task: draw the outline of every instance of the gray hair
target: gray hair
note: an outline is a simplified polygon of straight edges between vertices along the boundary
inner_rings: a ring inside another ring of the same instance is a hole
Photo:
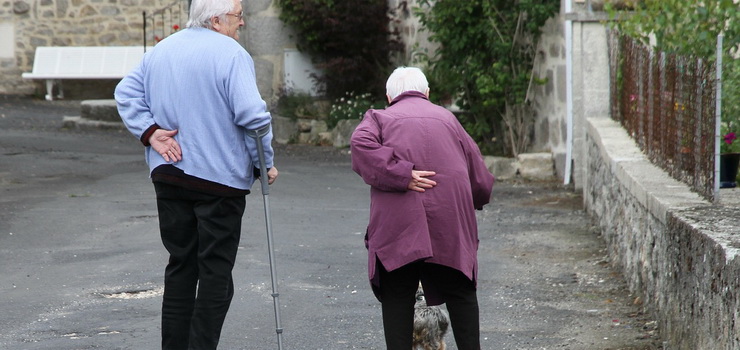
[[[212,29],[211,18],[214,17],[219,17],[223,18],[224,15],[234,9],[234,0],[193,0],[190,9],[189,19],[186,25],[189,28],[205,28]]]
[[[429,89],[427,80],[421,69],[414,67],[397,67],[389,77],[386,84],[386,92],[392,101],[394,99],[399,95],[407,91],[417,91],[426,94]]]

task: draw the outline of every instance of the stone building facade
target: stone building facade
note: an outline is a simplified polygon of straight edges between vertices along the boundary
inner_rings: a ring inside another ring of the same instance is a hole
[[[143,46],[144,11],[150,14],[173,4],[173,0],[1,0],[0,5],[0,78],[0,93],[21,94],[32,94],[41,92],[41,82],[34,82],[21,78],[21,72],[31,72],[36,46]],[[163,16],[147,20],[151,29],[160,28],[160,37],[165,23],[171,28],[175,23],[183,27],[186,17],[187,0],[174,1],[175,5]],[[79,92],[84,90],[91,91],[101,90],[94,87],[88,85],[113,86],[115,82],[105,81],[95,82],[85,81],[86,89],[78,89],[76,82],[65,82],[65,90],[71,98],[80,97]],[[148,44],[152,45],[156,32],[150,31],[148,35]]]
[[[556,167],[561,174],[564,167],[566,147],[566,135],[567,131],[566,118],[566,53],[563,16],[559,15],[548,20],[543,28],[541,37],[536,49],[536,54],[533,69],[533,74],[540,79],[544,79],[544,85],[532,84],[530,88],[530,97],[534,120],[533,131],[534,136],[528,152],[552,152]]]
[[[392,26],[400,32],[401,39],[404,44],[404,52],[397,60],[399,65],[418,65],[421,61],[421,55],[432,55],[438,44],[431,43],[429,37],[431,33],[425,29],[419,20],[414,14],[415,9],[419,8],[419,0],[389,0],[389,7],[394,16]]]
[[[187,19],[188,0],[0,0],[0,94],[44,94],[43,83],[21,79],[21,73],[31,71],[35,48],[39,46],[140,46],[147,40],[147,45],[153,45],[156,39],[172,34],[174,24],[184,28]],[[604,110],[608,104],[602,96],[604,85],[606,62],[592,62],[593,53],[606,50],[605,29],[598,21],[578,20],[574,21],[572,54],[573,64],[573,118],[569,122],[566,113],[566,56],[564,24],[567,16],[564,10],[566,1],[573,1],[571,15],[577,19],[587,17],[579,14],[589,13],[589,0],[562,0],[560,14],[546,23],[538,46],[534,72],[540,78],[546,78],[546,84],[532,87],[532,102],[534,113],[533,141],[528,152],[550,152],[553,156],[556,172],[562,179],[567,159],[571,159],[573,167],[571,177],[577,184],[581,182],[579,170],[579,144],[582,140],[582,121],[587,115]],[[240,42],[254,58],[260,92],[268,102],[273,102],[286,85],[286,59],[288,52],[296,53],[293,32],[280,20],[276,0],[244,0],[245,27],[240,36]],[[435,46],[428,41],[430,33],[424,30],[413,12],[418,6],[418,0],[387,0],[397,15],[393,24],[400,32],[407,49],[395,62],[399,65],[419,65],[418,53],[434,53]],[[97,98],[111,98],[116,81],[66,80],[64,84],[67,98],[74,99]],[[572,133],[573,153],[567,157],[569,129]],[[145,36],[143,14],[149,14]]]
[[[43,90],[40,82],[34,82],[21,78],[21,73],[31,71],[36,46],[138,46],[144,43],[144,21],[142,13],[147,12],[147,45],[153,45],[156,41],[172,33],[174,24],[183,29],[187,20],[188,0],[0,0],[0,84],[0,93],[11,94],[38,94]],[[296,47],[291,30],[279,20],[279,12],[275,0],[244,0],[245,26],[241,34],[240,42],[254,58],[260,90],[267,98],[277,95],[284,84],[284,55]],[[412,64],[416,52],[430,51],[427,35],[412,12],[417,0],[389,0],[390,7],[397,10],[397,25],[407,47],[406,54],[398,58],[399,64]],[[84,97],[83,87],[97,83],[89,80],[84,82],[65,81],[65,90],[73,90],[69,98]]]
[[[533,140],[528,152],[546,152],[552,154],[555,175],[580,189],[585,181],[585,119],[595,116],[603,117],[609,115],[609,70],[606,23],[609,18],[603,10],[603,0],[562,0],[560,13],[546,22],[537,49],[533,70],[539,78],[545,78],[545,85],[533,85],[530,92],[534,116]],[[571,48],[566,47],[566,21],[571,21]],[[568,95],[567,86],[569,78],[571,82],[571,114],[569,118],[567,109]],[[569,5],[570,11],[566,13],[566,1],[573,1]],[[570,163],[570,170],[566,171],[566,162]],[[569,59],[571,63],[570,73],[567,68]]]
[[[284,68],[283,63],[286,50],[295,48],[292,32],[279,18],[279,10],[275,0],[250,0],[242,1],[245,18],[245,26],[239,38],[242,44],[254,59],[259,89],[263,97],[269,101],[274,101],[279,94],[284,84]]]

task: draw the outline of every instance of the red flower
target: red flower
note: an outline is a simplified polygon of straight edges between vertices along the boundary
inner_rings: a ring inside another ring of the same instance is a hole
[[[724,136],[724,141],[729,145],[731,145],[737,137],[734,132],[730,132]]]
[[[172,26],[172,28],[174,31],[178,31],[180,28],[181,27],[177,24],[176,24]]]
[[[161,38],[160,37],[155,35],[154,38],[155,42],[159,42],[163,39]]]

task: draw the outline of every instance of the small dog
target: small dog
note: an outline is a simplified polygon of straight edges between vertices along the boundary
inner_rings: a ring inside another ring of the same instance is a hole
[[[449,316],[445,310],[437,306],[427,306],[421,284],[420,284],[416,294],[416,299],[414,315],[413,340],[413,346],[412,350],[445,350],[446,346],[444,338],[449,326]]]

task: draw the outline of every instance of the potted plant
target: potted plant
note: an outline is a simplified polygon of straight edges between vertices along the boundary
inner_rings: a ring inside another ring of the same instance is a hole
[[[722,122],[721,131],[722,138],[720,148],[720,188],[732,188],[736,187],[736,179],[738,170],[738,166],[740,163],[740,140],[738,140],[738,135],[734,130],[733,123]]]

